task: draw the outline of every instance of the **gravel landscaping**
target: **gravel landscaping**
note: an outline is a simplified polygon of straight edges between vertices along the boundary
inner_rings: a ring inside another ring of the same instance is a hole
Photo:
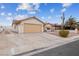
[[[51,34],[41,33],[34,33],[20,34],[14,34],[10,33],[12,34],[0,34],[0,55],[13,55],[21,53],[25,51],[29,51],[35,49],[46,47],[51,45],[55,43],[52,42],[62,42],[62,40],[59,40],[58,38],[50,39],[54,37],[54,36],[49,35]],[[50,43],[50,44],[49,45],[49,43]]]
[[[68,36],[69,37],[78,36],[79,34],[79,33],[75,33],[75,31],[68,31],[70,32]],[[48,33],[54,35],[59,36],[59,31],[56,31]]]
[[[70,40],[71,42],[71,39],[68,39],[68,38],[64,40],[65,39],[54,35],[52,35],[46,32],[44,33],[33,33],[19,34],[11,32],[8,30],[9,31],[5,31],[1,33],[0,34],[0,55],[14,55],[19,54],[25,52],[31,51],[35,49],[45,48],[46,47],[58,44],[61,44],[63,42],[68,42]]]

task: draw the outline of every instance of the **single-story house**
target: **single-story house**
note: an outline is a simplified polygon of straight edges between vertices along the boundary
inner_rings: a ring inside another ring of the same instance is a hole
[[[53,24],[49,23],[45,23],[44,26],[44,31],[47,32],[51,32],[55,30],[55,26]]]
[[[35,17],[31,17],[26,19],[20,20],[13,20],[12,25],[13,29],[17,31],[18,33],[22,33],[33,32],[51,32],[57,29],[60,29],[62,27],[60,26],[55,24],[47,23],[44,22]]]
[[[14,29],[20,33],[35,32],[43,32],[44,30],[44,22],[35,17],[31,17],[26,19],[20,20],[13,20],[12,26],[13,28]]]
[[[62,26],[58,24],[54,24],[53,26],[55,27],[55,30],[59,30],[62,29]]]

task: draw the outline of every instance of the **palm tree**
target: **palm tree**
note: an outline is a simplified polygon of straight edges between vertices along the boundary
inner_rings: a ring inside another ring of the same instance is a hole
[[[74,17],[70,16],[68,20],[66,21],[65,26],[70,28],[71,29],[75,29],[77,23],[76,22],[76,21]]]

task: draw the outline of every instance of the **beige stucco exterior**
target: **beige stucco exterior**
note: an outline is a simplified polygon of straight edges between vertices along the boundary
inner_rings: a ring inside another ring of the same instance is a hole
[[[22,21],[20,22],[22,23],[16,24],[18,25],[13,24],[15,30],[16,28],[16,32],[17,30],[20,34],[21,33],[34,32],[43,32],[44,30],[43,26],[44,24],[35,18],[28,18],[30,19],[26,19]]]
[[[24,24],[24,32],[42,32],[42,25],[40,24],[26,24],[28,23]]]
[[[46,23],[44,27],[44,28],[46,32],[50,31],[50,32],[54,30],[55,30],[55,28],[52,24],[48,23]]]

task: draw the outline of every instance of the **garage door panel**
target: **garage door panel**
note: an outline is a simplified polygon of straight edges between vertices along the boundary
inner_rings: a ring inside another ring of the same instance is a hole
[[[24,24],[24,32],[42,32],[42,25],[38,24]]]

